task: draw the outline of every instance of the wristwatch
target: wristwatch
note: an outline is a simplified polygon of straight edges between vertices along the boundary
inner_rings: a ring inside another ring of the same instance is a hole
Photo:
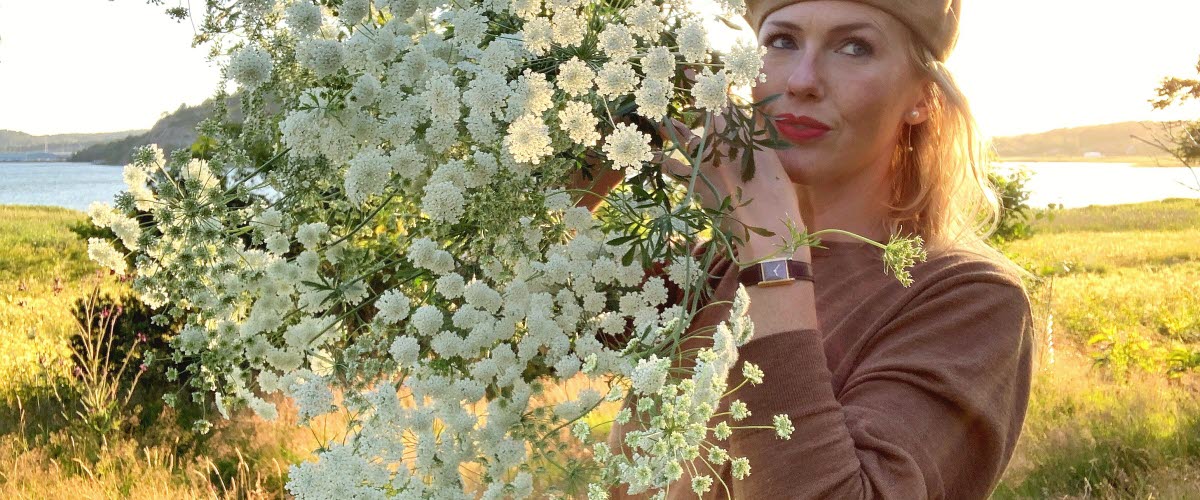
[[[739,272],[738,281],[745,286],[758,286],[763,287],[787,284],[797,280],[814,281],[810,263],[787,259],[776,259],[766,261],[744,268]]]

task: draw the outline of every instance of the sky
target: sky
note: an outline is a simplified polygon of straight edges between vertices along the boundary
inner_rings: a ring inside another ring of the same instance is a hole
[[[999,136],[1038,132],[1057,128],[1133,120],[1160,120],[1200,117],[1200,103],[1167,111],[1152,111],[1148,102],[1163,76],[1195,76],[1200,45],[1194,21],[1200,18],[1200,0],[965,0],[959,47],[947,63],[967,95],[985,134]],[[161,116],[184,103],[195,105],[211,95],[217,84],[217,69],[207,61],[205,48],[191,48],[192,25],[169,20],[159,7],[147,5],[145,0],[0,0],[0,127],[38,135],[74,132],[102,132],[148,128]],[[715,22],[711,28],[715,46],[728,46],[738,34]]]

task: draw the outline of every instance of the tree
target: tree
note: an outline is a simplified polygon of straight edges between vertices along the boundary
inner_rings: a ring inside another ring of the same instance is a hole
[[[1200,119],[1195,120],[1183,120],[1163,122],[1155,129],[1150,131],[1150,139],[1136,138],[1162,150],[1173,156],[1191,171],[1196,182],[1195,190],[1200,191],[1200,178],[1193,167],[1200,163]],[[1182,104],[1190,100],[1200,101],[1200,78],[1165,77],[1161,82],[1157,90],[1157,98],[1149,100],[1154,109],[1163,109]],[[1196,66],[1197,77],[1200,77],[1200,59]]]

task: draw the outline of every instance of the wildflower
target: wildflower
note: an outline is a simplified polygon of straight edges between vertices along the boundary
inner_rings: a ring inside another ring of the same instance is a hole
[[[582,102],[572,101],[567,103],[565,107],[559,114],[560,126],[574,142],[584,146],[591,146],[600,140],[600,135],[597,130],[599,122],[593,113],[591,106]]]
[[[660,8],[652,2],[636,2],[633,6],[625,11],[625,21],[628,25],[630,32],[646,40],[651,40],[657,38],[663,28],[662,15]]]
[[[730,408],[731,417],[736,421],[740,421],[743,420],[752,414],[745,403],[739,400],[736,400],[731,403]]]
[[[617,23],[608,25],[599,35],[599,48],[608,55],[610,60],[615,61],[622,61],[627,60],[636,53],[636,43],[629,29],[625,25]]]
[[[654,46],[647,51],[641,62],[641,68],[647,79],[656,80],[664,80],[668,81],[674,77],[677,67],[677,61],[669,48],[662,46]]]
[[[411,300],[402,293],[397,290],[389,290],[381,295],[375,304],[378,311],[377,317],[386,324],[395,324],[407,318],[411,307]]]
[[[320,8],[311,2],[306,0],[292,2],[285,11],[286,20],[287,24],[294,32],[302,37],[307,37],[313,35],[319,30],[322,23]]]
[[[329,228],[327,224],[323,222],[315,222],[301,225],[297,231],[296,238],[305,248],[312,250],[317,249],[328,233]]]
[[[578,420],[572,428],[572,435],[581,441],[586,441],[590,439],[591,429],[587,422]]]
[[[744,362],[743,367],[743,377],[753,385],[758,385],[762,383],[764,374],[762,370],[755,364],[748,362]]]
[[[362,107],[373,105],[379,97],[381,92],[381,87],[378,79],[372,75],[368,74],[362,74],[355,82],[350,92],[347,96],[347,101],[353,103],[355,106]]]
[[[613,163],[614,168],[638,168],[645,162],[649,162],[654,158],[649,142],[649,136],[637,130],[635,126],[628,124],[618,124],[613,132],[608,138],[602,149]]]
[[[597,88],[600,95],[612,99],[627,94],[634,89],[638,82],[637,76],[629,64],[618,60],[613,60],[603,65],[596,80]]]
[[[924,262],[928,257],[922,245],[924,240],[919,236],[904,236],[894,235],[884,249],[883,259],[886,267],[885,271],[892,271],[904,287],[911,286],[913,281],[908,270],[917,262]]]
[[[656,394],[660,391],[667,377],[670,360],[663,358],[658,358],[657,355],[652,355],[648,358],[639,361],[631,376],[633,386],[633,390],[637,393],[649,396]]]
[[[567,47],[579,45],[585,38],[588,32],[588,26],[587,19],[576,14],[573,10],[564,9],[556,11],[551,20],[553,27],[553,42],[563,47]]]
[[[319,79],[337,72],[342,67],[344,56],[341,44],[337,41],[321,39],[312,39],[300,43],[297,48],[297,59],[301,64],[314,72]]]
[[[408,336],[400,336],[394,340],[389,349],[389,353],[398,364],[402,367],[411,367],[417,362],[420,350],[420,346],[418,342],[415,338]]]
[[[564,92],[571,96],[580,96],[585,95],[591,90],[595,77],[595,73],[590,69],[586,63],[582,61],[577,57],[572,57],[571,59],[563,63],[559,67],[559,72],[556,83]]]
[[[708,50],[708,42],[707,33],[703,25],[699,19],[695,18],[688,18],[683,24],[677,36],[678,46],[685,60],[689,63],[699,63],[706,61]]]
[[[723,440],[727,439],[732,433],[732,429],[727,422],[719,422],[713,429],[713,433],[715,438],[719,440]]]
[[[124,275],[127,271],[127,264],[124,257],[109,241],[99,238],[88,238],[88,255],[90,259],[96,262],[103,267],[110,269],[119,275]]]
[[[425,305],[418,308],[412,315],[411,323],[415,329],[420,335],[427,336],[431,336],[437,332],[442,326],[444,322],[444,315],[438,308],[429,305]]]
[[[673,89],[671,83],[667,80],[647,78],[642,81],[642,86],[634,93],[640,114],[648,119],[656,121],[662,120],[666,115],[670,101],[670,97]]]
[[[785,414],[778,414],[773,417],[773,425],[777,436],[783,439],[789,439],[794,430],[794,429],[791,419]]]
[[[450,224],[457,223],[464,212],[465,200],[461,189],[448,181],[428,184],[425,189],[425,194],[421,202],[422,210],[430,216],[433,220]]]
[[[526,47],[532,55],[539,57],[544,55],[551,49],[554,39],[554,30],[550,20],[543,17],[537,17],[525,23],[523,34],[523,39]]]
[[[729,80],[724,68],[713,75],[706,67],[698,76],[692,91],[698,108],[702,108],[714,113],[718,113],[725,109],[729,101],[728,94]]]
[[[376,149],[362,151],[352,159],[345,175],[344,186],[347,198],[353,203],[360,205],[365,202],[368,197],[381,194],[386,186],[390,178],[391,166],[384,155]]]
[[[258,87],[270,80],[273,65],[271,58],[266,52],[256,46],[248,46],[235,53],[231,59],[228,70],[231,77],[246,88],[253,89]]]
[[[699,495],[701,495],[709,491],[713,482],[713,478],[709,475],[702,475],[693,478],[691,487],[693,492]]]
[[[523,116],[511,125],[508,136],[504,140],[505,147],[515,160],[536,165],[544,158],[553,152],[550,142],[549,129],[541,118],[533,114],[528,114]]]
[[[757,83],[766,81],[766,75],[761,72],[762,66],[762,58],[766,52],[766,48],[758,44],[745,41],[739,41],[731,49],[725,68],[731,75],[731,81],[736,85],[747,85],[754,87]]]
[[[749,475],[750,475],[750,464],[748,458],[742,457],[731,460],[731,470],[732,474],[735,479],[743,479]]]

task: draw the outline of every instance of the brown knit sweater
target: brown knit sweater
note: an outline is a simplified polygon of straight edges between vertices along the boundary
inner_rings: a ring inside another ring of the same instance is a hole
[[[788,413],[796,428],[790,440],[780,440],[772,430],[737,430],[725,445],[732,455],[749,457],[752,475],[741,481],[733,481],[726,461],[706,498],[768,499],[857,498],[918,499],[987,499],[1011,457],[1025,417],[1030,388],[1032,353],[1031,309],[1019,277],[989,259],[960,249],[937,256],[912,268],[913,286],[905,288],[883,271],[882,250],[867,243],[823,242],[827,249],[812,248],[819,330],[797,330],[752,340],[740,351],[740,360],[730,375],[730,388],[741,383],[741,361],[757,363],[766,374],[763,385],[743,387],[731,397],[745,401],[753,416],[734,425],[771,425],[773,414]],[[736,268],[725,263],[713,269],[720,278],[714,296],[730,301],[736,290]],[[670,488],[669,498],[694,498],[687,475]],[[713,324],[728,316],[728,305],[697,318],[695,324]],[[623,430],[615,427],[608,440],[616,451]],[[632,498],[621,489],[612,491],[614,498]],[[697,461],[700,471],[709,469]]]

